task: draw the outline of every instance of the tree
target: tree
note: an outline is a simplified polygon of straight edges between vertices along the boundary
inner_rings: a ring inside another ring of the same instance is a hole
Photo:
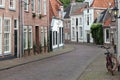
[[[103,31],[102,24],[98,23],[94,24],[92,24],[91,29],[92,36],[94,40],[95,43],[98,44],[103,44]]]

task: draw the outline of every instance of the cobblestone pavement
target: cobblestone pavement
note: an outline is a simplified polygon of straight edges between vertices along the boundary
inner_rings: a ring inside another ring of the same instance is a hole
[[[106,55],[102,54],[98,56],[86,69],[82,74],[83,75],[81,75],[79,80],[120,80],[120,73],[116,71],[114,76],[113,76],[106,70],[105,63],[106,63],[105,60],[105,56]]]

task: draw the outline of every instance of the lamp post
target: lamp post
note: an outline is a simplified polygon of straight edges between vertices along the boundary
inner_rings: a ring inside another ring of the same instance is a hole
[[[116,51],[117,49],[117,58],[119,61],[120,63],[120,40],[119,42],[120,38],[120,26],[119,28],[120,22],[120,18],[119,20],[120,16],[117,15],[120,13],[118,8],[119,6],[119,4],[117,8],[116,5],[112,10],[116,23],[117,36],[117,46],[116,44],[117,48]]]

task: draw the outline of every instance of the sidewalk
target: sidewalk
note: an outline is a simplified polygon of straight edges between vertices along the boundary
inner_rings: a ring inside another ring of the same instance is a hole
[[[120,72],[115,72],[115,75],[113,76],[108,72],[107,72],[105,64],[106,63],[105,60],[105,55],[104,54],[100,54],[86,69],[80,77],[80,79],[78,80],[120,80]]]
[[[33,55],[25,57],[19,58],[15,58],[10,60],[6,60],[0,61],[0,71],[3,70],[9,69],[17,66],[27,64],[28,63],[37,61],[47,58],[58,55],[72,51],[74,48],[74,46],[66,45],[65,44],[64,48],[62,48],[52,51],[54,52],[47,53],[43,53],[35,55]]]

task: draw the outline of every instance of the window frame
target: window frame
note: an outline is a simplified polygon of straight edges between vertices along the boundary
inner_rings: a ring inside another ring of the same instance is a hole
[[[15,10],[16,8],[16,2],[15,1],[17,0],[13,0],[13,4],[12,8],[10,2],[11,4],[11,0],[9,0],[9,9],[11,10]]]
[[[5,8],[5,0],[1,0],[2,2],[2,4],[0,4],[0,8]]]
[[[24,0],[24,11],[27,11],[28,13],[29,9],[29,4],[28,6],[29,1],[28,0]]]
[[[35,0],[32,0],[31,2],[32,12],[35,12]]]
[[[4,53],[10,53],[11,51],[11,18],[9,18],[5,17],[4,20]],[[5,34],[9,34],[9,40],[8,38],[9,44],[6,43],[8,45],[9,49],[10,50],[5,51],[5,38]],[[9,31],[5,31],[5,26],[8,26],[9,24]],[[9,20],[10,23],[7,25],[5,25],[5,20]]]

